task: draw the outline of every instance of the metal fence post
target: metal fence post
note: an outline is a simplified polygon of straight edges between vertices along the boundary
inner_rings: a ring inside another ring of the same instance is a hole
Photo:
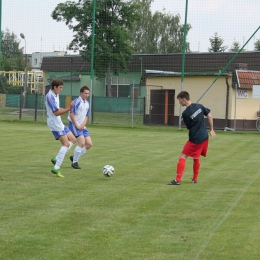
[[[37,119],[37,114],[38,100],[38,93],[36,90],[35,97],[35,113],[34,120],[36,123]]]
[[[22,116],[22,112],[23,100],[23,96],[21,92],[20,96],[20,100],[19,109],[20,107],[19,112],[19,120],[21,121]]]

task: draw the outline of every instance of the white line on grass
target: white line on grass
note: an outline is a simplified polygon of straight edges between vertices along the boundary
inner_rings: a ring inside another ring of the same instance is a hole
[[[198,259],[198,258],[202,253],[211,240],[213,236],[216,232],[221,226],[228,217],[233,209],[243,196],[244,194],[252,184],[258,177],[258,175],[256,175],[256,177],[249,182],[248,183],[244,188],[242,193],[240,193],[240,195],[234,202],[227,212],[220,221],[215,228],[211,233],[207,241],[202,245],[201,249],[197,254],[194,259]]]

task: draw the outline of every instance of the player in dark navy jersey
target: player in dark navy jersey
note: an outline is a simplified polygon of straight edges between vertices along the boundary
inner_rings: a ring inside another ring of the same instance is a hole
[[[167,185],[180,185],[181,183],[182,175],[185,169],[186,161],[187,157],[193,157],[193,174],[192,183],[197,183],[198,176],[200,167],[200,161],[199,159],[200,155],[205,157],[207,152],[208,146],[208,134],[204,118],[207,116],[210,130],[210,136],[213,137],[216,135],[213,128],[213,118],[211,114],[209,109],[204,107],[202,104],[195,103],[191,103],[189,93],[185,91],[183,91],[178,94],[177,98],[182,106],[186,106],[186,108],[181,115],[186,126],[189,131],[189,139],[184,146],[178,161],[177,166],[177,174],[175,179],[167,183]]]
[[[203,106],[203,105],[195,103],[191,103],[184,111],[182,114],[182,118],[188,130],[189,128],[189,141],[195,143],[195,144],[199,144],[208,139],[208,133],[206,127],[205,121],[204,120],[204,116],[208,116],[209,112],[211,111]]]

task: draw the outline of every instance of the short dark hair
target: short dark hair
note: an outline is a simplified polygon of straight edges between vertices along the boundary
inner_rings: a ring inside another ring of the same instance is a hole
[[[89,90],[89,87],[87,86],[83,86],[82,88],[81,86],[80,93],[82,93],[86,90]]]
[[[184,99],[182,98],[185,98],[188,102],[190,100],[190,96],[188,92],[186,91],[182,91],[177,95],[177,99],[180,98]]]
[[[55,85],[57,87],[61,85],[63,86],[63,81],[59,79],[55,78],[56,79],[53,79],[51,83],[52,89],[54,89]]]

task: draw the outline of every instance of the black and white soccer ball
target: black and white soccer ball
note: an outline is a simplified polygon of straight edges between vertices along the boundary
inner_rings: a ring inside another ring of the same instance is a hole
[[[111,165],[105,165],[102,169],[102,171],[103,175],[107,177],[111,177],[115,172],[115,170],[113,166]]]

